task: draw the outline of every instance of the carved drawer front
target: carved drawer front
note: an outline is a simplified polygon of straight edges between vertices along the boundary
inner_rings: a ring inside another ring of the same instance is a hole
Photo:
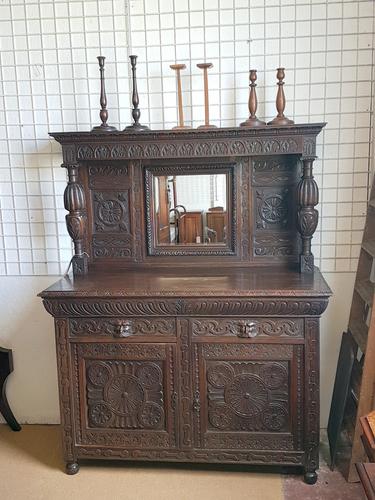
[[[70,319],[69,326],[70,337],[103,337],[124,338],[132,336],[176,337],[176,326],[174,318],[154,318],[150,319],[140,318],[87,318],[83,319]]]
[[[224,319],[200,318],[191,320],[191,329],[193,337],[207,337],[234,336],[239,338],[272,337],[282,337],[299,338],[303,337],[303,318],[236,318]]]
[[[131,448],[174,448],[176,444],[175,413],[177,405],[177,399],[175,373],[175,344],[152,344],[80,343],[71,345],[74,361],[76,441],[78,445],[88,445]]]
[[[195,366],[193,400],[195,439],[195,446],[211,449],[233,449],[266,450],[280,453],[302,450],[303,418],[303,345],[259,344],[230,344],[218,343],[206,344],[200,343],[194,345],[194,360]]]

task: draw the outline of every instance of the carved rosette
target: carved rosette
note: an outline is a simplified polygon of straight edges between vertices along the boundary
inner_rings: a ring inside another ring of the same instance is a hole
[[[297,187],[297,197],[298,203],[297,224],[298,230],[302,238],[302,252],[300,255],[300,272],[313,273],[314,269],[314,257],[311,251],[311,243],[312,237],[316,229],[318,222],[318,212],[314,207],[319,203],[319,194],[318,187],[313,176],[313,164],[314,158],[303,158],[303,176]]]
[[[66,215],[66,223],[68,232],[72,239],[74,244],[73,269],[74,274],[86,274],[88,271],[88,259],[87,255],[84,251],[84,240],[86,232],[87,220],[85,198],[83,187],[78,181],[78,165],[74,164],[63,164],[62,166],[68,169],[68,184],[64,193],[64,203],[65,209],[70,213]]]

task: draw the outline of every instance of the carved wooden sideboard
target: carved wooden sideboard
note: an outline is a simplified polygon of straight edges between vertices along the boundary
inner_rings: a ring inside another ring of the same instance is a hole
[[[318,464],[319,424],[319,316],[324,312],[331,292],[314,263],[310,242],[318,221],[318,189],[312,175],[316,138],[324,123],[252,129],[236,128],[209,130],[50,134],[63,146],[63,166],[68,169],[69,181],[64,195],[67,227],[74,243],[73,276],[66,277],[41,293],[46,309],[55,319],[62,430],[67,473],[77,473],[79,459],[101,458],[134,460],[261,464],[302,467],[307,482],[315,483]],[[167,186],[172,176],[212,174],[225,176],[225,212],[224,243],[177,245],[166,241],[166,231],[159,243],[156,228],[158,196],[155,181]]]

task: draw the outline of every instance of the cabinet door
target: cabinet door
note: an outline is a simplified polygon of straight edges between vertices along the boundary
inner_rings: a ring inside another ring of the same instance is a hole
[[[250,343],[252,341],[243,341],[239,343],[226,343],[222,342],[208,343],[194,343],[194,400],[195,446],[208,449],[265,450],[284,453],[285,461],[289,460],[284,452],[302,450],[303,440],[303,345]]]
[[[129,343],[123,342],[109,343],[82,343],[72,343],[75,392],[76,445],[143,449],[174,448],[176,444],[175,409],[177,399],[174,364],[175,358],[175,345],[160,343]]]

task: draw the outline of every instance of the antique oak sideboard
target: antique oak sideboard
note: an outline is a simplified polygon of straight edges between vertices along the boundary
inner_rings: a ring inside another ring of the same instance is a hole
[[[301,467],[308,483],[313,484],[317,479],[319,434],[319,318],[326,308],[331,292],[315,265],[310,243],[318,222],[318,189],[313,177],[316,139],[324,124],[202,130],[92,133],[80,132],[50,134],[62,145],[63,167],[67,168],[69,179],[64,196],[67,228],[74,242],[73,275],[65,277],[40,294],[49,313],[55,318],[57,357],[64,455],[69,475],[78,472],[80,459],[104,459],[255,464]],[[184,216],[198,212],[200,232],[189,244],[177,240]]]

